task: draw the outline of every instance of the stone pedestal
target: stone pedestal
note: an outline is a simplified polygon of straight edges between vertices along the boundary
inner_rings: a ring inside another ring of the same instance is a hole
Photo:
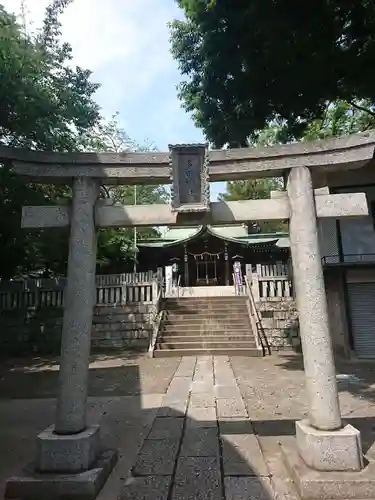
[[[71,435],[59,435],[54,432],[54,426],[51,427],[40,433],[37,438],[37,451],[36,466],[40,472],[81,472],[89,469],[95,461],[100,451],[100,437],[99,426],[92,426],[79,433]]]
[[[366,464],[363,470],[359,472],[335,471],[318,471],[307,466],[301,457],[297,447],[293,447],[286,445],[282,445],[281,449],[284,463],[302,500],[340,500],[344,499],[357,500],[371,499],[375,498],[375,463],[371,462]]]
[[[359,471],[363,469],[363,459],[360,435],[359,431],[350,425],[346,425],[340,429],[333,431],[324,431],[318,430],[310,426],[308,420],[304,420],[296,423],[296,437],[297,447],[301,457],[307,465],[313,469],[320,471]]]

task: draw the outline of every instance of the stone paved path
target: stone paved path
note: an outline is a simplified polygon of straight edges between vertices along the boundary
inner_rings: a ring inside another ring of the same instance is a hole
[[[132,476],[126,480],[120,500],[168,500],[183,500],[187,499],[204,500],[247,500],[251,498],[262,500],[275,498],[268,469],[262,455],[259,443],[255,435],[243,400],[228,358],[207,356],[198,358],[183,358],[171,382],[148,435],[140,450],[132,470]]]
[[[101,424],[103,446],[119,449],[119,461],[96,500],[172,500],[177,499],[298,500],[294,487],[282,463],[279,442],[294,442],[295,421],[307,415],[302,357],[291,354],[275,355],[263,358],[223,357],[151,359],[129,353],[94,355],[91,360],[88,408],[88,421]],[[5,480],[35,458],[35,435],[53,422],[58,371],[58,360],[31,358],[24,360],[10,360],[0,367],[0,499],[2,495]],[[338,363],[340,404],[344,418],[361,431],[364,452],[369,459],[375,460],[375,372],[373,363]]]

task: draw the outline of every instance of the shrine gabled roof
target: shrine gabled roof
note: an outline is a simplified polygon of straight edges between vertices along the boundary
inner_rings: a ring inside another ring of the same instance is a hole
[[[158,240],[148,241],[140,241],[138,244],[139,247],[150,247],[159,248],[168,247],[185,243],[199,236],[205,232],[220,239],[233,242],[247,246],[273,245],[280,248],[289,248],[289,239],[287,233],[252,234],[248,234],[246,226],[242,225],[231,226],[209,226],[187,227],[180,227],[169,229],[164,236]]]

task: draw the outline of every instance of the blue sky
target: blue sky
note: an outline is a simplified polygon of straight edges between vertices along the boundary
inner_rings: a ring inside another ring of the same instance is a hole
[[[62,17],[63,29],[63,36],[73,47],[74,62],[93,71],[92,79],[102,85],[95,98],[101,106],[104,116],[109,117],[118,110],[121,124],[130,136],[139,143],[148,142],[154,143],[159,150],[166,150],[169,143],[181,143],[200,142],[204,140],[202,132],[194,126],[192,119],[182,108],[177,96],[176,87],[181,79],[177,65],[170,54],[168,21],[183,17],[174,0],[74,0]],[[25,0],[26,23],[30,31],[37,28],[42,20],[45,7],[50,0]],[[21,0],[2,0],[1,3],[9,10],[18,14],[20,10]],[[211,196],[214,200],[218,192],[222,192],[225,187],[223,183],[215,183],[211,189]]]

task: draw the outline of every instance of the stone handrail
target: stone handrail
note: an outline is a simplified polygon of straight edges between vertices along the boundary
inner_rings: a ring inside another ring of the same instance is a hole
[[[261,319],[259,315],[251,288],[248,278],[245,276],[244,278],[245,290],[247,298],[248,298],[247,303],[247,308],[250,321],[252,329],[254,333],[254,338],[258,349],[264,349],[263,341],[261,333],[262,331]],[[268,344],[266,341],[266,345]]]
[[[148,351],[149,357],[153,357],[154,352],[156,343],[160,328],[161,322],[163,317],[164,311],[161,307],[163,296],[163,287],[162,283],[157,283],[158,291],[156,297],[154,301],[153,309],[150,315],[150,321],[152,328],[150,335],[149,343],[149,347]]]

